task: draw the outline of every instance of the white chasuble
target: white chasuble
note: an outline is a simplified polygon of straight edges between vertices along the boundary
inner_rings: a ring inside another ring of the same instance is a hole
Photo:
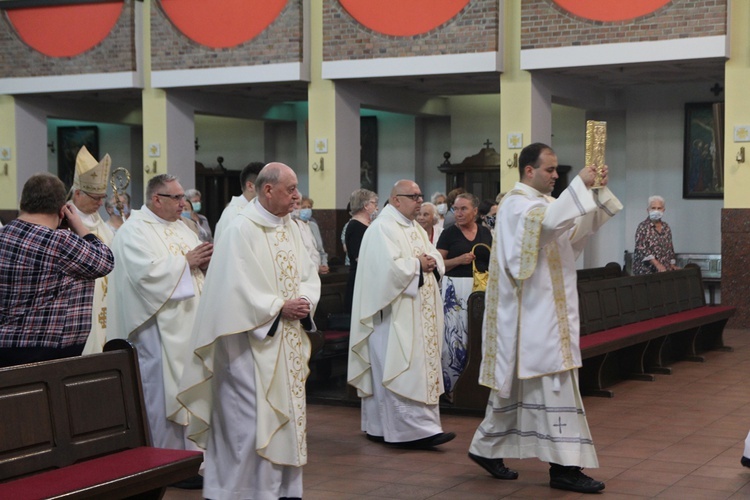
[[[213,234],[215,243],[218,241],[220,234],[224,232],[233,219],[243,210],[248,203],[248,201],[243,194],[238,196],[233,196],[229,203],[223,210],[219,220],[217,223]]]
[[[106,299],[108,288],[109,275],[96,279],[93,299],[92,316],[92,328],[83,350],[82,354],[90,354],[102,352],[103,346],[106,341],[107,315]],[[109,247],[111,247],[114,236],[113,232],[97,212],[90,214],[83,213],[71,204],[77,211],[83,223],[88,229],[93,234]]]
[[[129,218],[116,233],[112,248],[115,258],[115,266],[111,278],[107,304],[111,320],[106,337],[127,339],[149,320],[154,317],[162,347],[162,361],[166,414],[170,420],[185,425],[189,416],[176,399],[178,386],[184,366],[192,328],[203,284],[203,272],[198,269],[191,270],[187,264],[186,254],[201,243],[195,233],[179,220],[174,222],[160,220],[144,206],[141,210],[134,210]]]
[[[482,361],[479,383],[499,392],[501,397],[508,397],[513,378],[528,379],[562,372],[580,367],[579,320],[575,262],[590,235],[623,207],[607,187],[597,190],[588,190],[577,175],[557,200],[544,195],[524,183],[517,183],[501,203],[497,218],[495,240],[491,256],[483,326]]]
[[[212,406],[232,403],[215,399],[211,380],[215,370],[225,370],[226,366],[214,366],[217,339],[231,335],[247,335],[253,356],[257,407],[255,443],[257,454],[275,464],[301,466],[307,462],[305,384],[309,372],[310,342],[299,321],[290,321],[280,316],[284,302],[304,296],[312,305],[311,318],[320,295],[320,281],[317,271],[304,246],[298,227],[289,216],[275,218],[263,209],[256,199],[249,203],[229,225],[215,248],[193,334],[190,359],[184,373],[179,398],[195,418],[191,419],[188,436],[204,449],[212,434]],[[278,317],[278,325],[274,331],[269,330]]]
[[[437,404],[443,391],[441,356],[443,325],[443,310],[437,278],[433,273],[423,273],[424,284],[417,288],[413,285],[420,275],[419,255],[428,254],[437,261],[437,270],[442,277],[445,269],[442,257],[431,243],[425,231],[413,221],[409,221],[389,204],[368,228],[362,241],[354,290],[348,366],[348,383],[356,387],[361,398],[373,395],[373,384],[382,384],[386,389],[407,399],[429,405]],[[373,380],[368,340],[374,329],[375,321],[387,307],[391,311],[382,380]]]

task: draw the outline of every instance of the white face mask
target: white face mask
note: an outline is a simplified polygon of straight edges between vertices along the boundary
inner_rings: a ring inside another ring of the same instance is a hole
[[[649,218],[653,221],[658,221],[662,219],[663,213],[659,210],[653,210],[649,212]]]
[[[447,212],[448,208],[446,203],[441,203],[436,206],[438,214],[442,216],[444,216]]]

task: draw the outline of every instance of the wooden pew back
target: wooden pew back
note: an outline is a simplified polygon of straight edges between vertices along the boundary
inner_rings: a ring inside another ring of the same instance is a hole
[[[107,349],[118,349],[98,354],[0,369],[0,477],[0,481],[70,465],[86,459],[101,456],[117,451],[150,445],[150,437],[145,413],[135,350],[125,341],[107,344]]]
[[[615,278],[623,276],[623,270],[618,262],[611,262],[602,267],[577,270],[577,281],[580,282],[609,279]]]
[[[679,270],[647,275],[631,276],[594,281],[578,282],[579,308],[581,327],[581,336],[637,322],[704,306],[705,302],[700,270],[694,267]]]

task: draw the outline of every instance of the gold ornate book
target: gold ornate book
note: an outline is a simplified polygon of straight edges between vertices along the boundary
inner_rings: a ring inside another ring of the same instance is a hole
[[[585,166],[596,166],[597,172],[593,188],[600,188],[602,180],[599,169],[605,165],[605,156],[607,132],[606,127],[606,121],[601,121],[587,120],[586,125],[585,160]]]

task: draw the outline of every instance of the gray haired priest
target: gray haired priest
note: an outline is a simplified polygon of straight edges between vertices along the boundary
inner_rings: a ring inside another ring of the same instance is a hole
[[[409,448],[424,449],[443,444],[455,438],[455,433],[443,433],[439,411],[439,397],[444,392],[441,358],[443,323],[443,309],[438,282],[445,270],[443,259],[423,229],[415,220],[424,199],[417,184],[409,180],[400,180],[393,186],[388,204],[365,232],[361,245],[354,288],[348,366],[348,382],[356,388],[362,400],[362,428],[368,439]]]
[[[190,416],[177,400],[178,386],[188,354],[190,335],[201,295],[205,272],[211,258],[213,244],[201,243],[196,234],[182,221],[181,214],[185,207],[185,193],[179,181],[170,174],[159,174],[148,181],[146,189],[146,201],[140,210],[134,210],[117,232],[112,247],[115,259],[108,302],[111,318],[107,334],[109,338],[129,339],[137,348],[147,415],[154,445],[163,448],[183,449],[194,444],[186,440],[185,429]]]
[[[106,197],[111,165],[111,157],[107,154],[98,162],[84,145],[77,154],[73,184],[69,196],[69,202],[77,212],[80,219],[87,229],[106,245],[111,248],[114,234],[98,212]],[[83,354],[101,353],[106,340],[107,316],[106,298],[108,290],[109,276],[104,276],[96,279],[95,284],[92,314],[92,328],[83,350]]]
[[[307,463],[305,382],[308,376],[311,344],[303,327],[313,328],[311,319],[320,296],[321,285],[317,270],[304,246],[300,232],[290,215],[300,196],[294,171],[282,163],[268,163],[256,178],[257,194],[230,222],[217,243],[193,330],[190,354],[180,386],[179,399],[192,414],[188,436],[206,450],[203,497],[217,500],[243,498],[302,498],[302,467]]]

